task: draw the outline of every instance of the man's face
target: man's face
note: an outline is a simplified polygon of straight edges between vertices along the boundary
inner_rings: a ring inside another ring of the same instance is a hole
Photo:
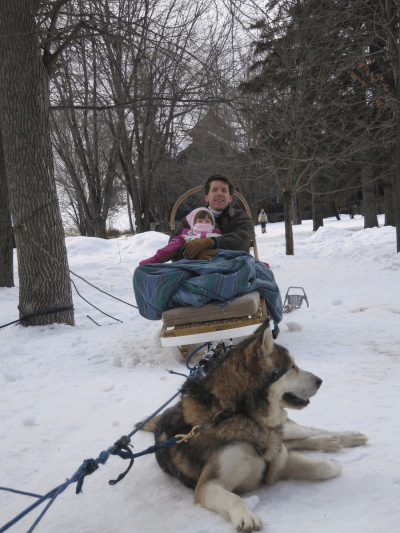
[[[209,193],[205,197],[206,202],[208,203],[211,209],[218,211],[223,211],[228,204],[232,201],[232,197],[229,193],[229,185],[219,180],[211,181]]]

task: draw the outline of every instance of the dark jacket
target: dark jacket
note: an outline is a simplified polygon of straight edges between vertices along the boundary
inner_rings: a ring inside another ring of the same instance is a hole
[[[254,223],[245,210],[234,208],[228,205],[216,219],[215,217],[216,225],[222,232],[222,236],[213,239],[216,243],[216,248],[223,249],[243,251],[249,251],[250,244],[254,236]],[[179,235],[184,229],[190,227],[185,218],[180,221],[173,235]]]

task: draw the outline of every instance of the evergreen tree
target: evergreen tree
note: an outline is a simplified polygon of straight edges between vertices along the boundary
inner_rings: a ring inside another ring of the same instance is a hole
[[[287,254],[293,254],[294,250],[291,223],[292,195],[307,190],[315,196],[335,190],[359,186],[363,165],[377,165],[378,155],[388,149],[393,140],[390,134],[392,125],[390,112],[382,99],[385,88],[383,74],[379,73],[374,54],[383,50],[382,42],[370,31],[371,19],[365,19],[365,11],[370,8],[368,1],[357,5],[346,0],[328,1],[313,0],[299,1],[289,0],[272,5],[268,19],[261,20],[253,27],[259,31],[259,37],[255,45],[255,61],[251,68],[252,78],[241,86],[245,94],[259,94],[257,106],[248,107],[248,112],[257,113],[255,124],[258,134],[258,142],[267,155],[284,198]],[[322,223],[320,215],[315,212],[313,229],[317,229],[316,218]],[[369,81],[361,79],[360,70]]]

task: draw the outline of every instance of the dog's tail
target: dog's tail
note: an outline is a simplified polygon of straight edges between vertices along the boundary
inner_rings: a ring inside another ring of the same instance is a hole
[[[150,432],[154,432],[155,427],[160,417],[160,415],[156,415],[151,419],[142,427],[139,429]],[[142,424],[142,422],[139,422],[135,424],[135,428]]]

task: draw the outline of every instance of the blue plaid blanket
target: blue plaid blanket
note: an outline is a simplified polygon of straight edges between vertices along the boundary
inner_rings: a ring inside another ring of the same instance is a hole
[[[268,313],[275,323],[274,338],[278,335],[279,329],[277,325],[282,320],[282,302],[279,290],[272,271],[263,263],[255,260],[253,256],[246,252],[226,250],[219,250],[218,254],[209,261],[181,260],[174,263],[167,263],[144,265],[137,267],[134,273],[133,283],[136,300],[141,316],[151,320],[160,320],[163,312],[169,309],[186,306],[201,306],[207,303],[216,303],[220,302],[222,306],[227,304],[231,300],[244,294],[256,290],[265,298]]]

